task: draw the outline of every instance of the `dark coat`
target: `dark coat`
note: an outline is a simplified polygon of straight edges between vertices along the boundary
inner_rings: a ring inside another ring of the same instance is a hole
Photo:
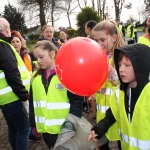
[[[27,100],[28,96],[28,92],[25,88],[25,87],[22,83],[20,73],[18,69],[17,62],[17,60],[13,51],[9,45],[3,42],[0,42],[0,70],[4,70],[3,71],[5,75],[6,80],[8,84],[12,89],[14,93],[18,96],[20,100],[25,101]],[[9,43],[13,39],[10,37],[5,37],[1,32],[0,34],[0,39],[5,41]]]

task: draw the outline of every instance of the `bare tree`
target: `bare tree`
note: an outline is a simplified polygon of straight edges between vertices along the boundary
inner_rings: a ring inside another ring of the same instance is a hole
[[[23,9],[31,11],[31,14],[34,10],[34,12],[37,11],[39,12],[39,17],[41,25],[42,26],[44,26],[46,23],[45,19],[45,15],[44,10],[46,10],[46,5],[49,5],[49,0],[46,1],[42,0],[31,0],[33,1],[29,0],[18,0],[18,3],[22,5],[23,7]]]
[[[125,0],[114,0],[115,12],[115,18],[116,20],[120,20],[120,15],[122,10],[123,2],[124,4]]]
[[[92,4],[93,11],[95,8],[95,0],[91,0]]]
[[[51,15],[47,18],[51,18],[52,25],[55,23],[53,22],[59,19],[59,16],[57,19],[56,16],[54,21],[54,15],[57,16],[55,12],[60,12],[58,8],[59,8],[61,2],[62,4],[63,0],[17,0],[19,4],[23,7],[24,10],[28,10],[31,17],[33,18],[33,17],[37,19],[37,15],[39,18],[41,26],[43,26],[48,23],[46,21],[47,14],[49,14]],[[49,21],[48,19],[47,21]],[[50,12],[52,13],[49,13]]]
[[[77,0],[79,8],[82,10],[82,8],[87,7],[88,7],[88,0]]]
[[[105,18],[105,14],[106,16],[105,12],[106,0],[97,0],[97,9],[98,15],[102,17],[102,20],[106,19]]]
[[[71,28],[71,23],[70,16],[74,14],[75,13],[74,10],[78,7],[78,3],[77,5],[76,0],[65,0],[64,6],[62,6],[62,10],[65,12],[69,23],[69,27]]]
[[[150,12],[150,0],[144,0],[145,8],[145,12],[147,16]]]

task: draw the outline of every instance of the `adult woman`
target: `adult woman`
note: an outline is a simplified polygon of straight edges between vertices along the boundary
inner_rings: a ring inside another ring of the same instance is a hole
[[[67,33],[65,29],[61,30],[60,29],[59,35],[60,39],[58,41],[59,44],[62,45],[69,40],[68,39]]]
[[[31,58],[29,54],[28,53],[28,49],[27,49],[25,41],[22,37],[18,31],[14,30],[11,32],[11,34],[13,38],[11,41],[11,44],[16,50],[22,58],[27,68],[31,75],[32,75],[33,67]]]
[[[39,41],[43,40],[47,40],[51,42],[59,49],[61,45],[58,43],[58,38],[57,40],[54,36],[53,38],[54,31],[54,27],[50,25],[46,25],[42,27],[41,37],[40,35],[39,40]]]

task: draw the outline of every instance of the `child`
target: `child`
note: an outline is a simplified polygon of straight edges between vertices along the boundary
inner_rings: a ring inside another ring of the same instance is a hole
[[[119,80],[116,71],[114,67],[115,67],[113,60],[113,57],[114,49],[122,46],[126,44],[125,43],[121,35],[115,22],[111,21],[100,21],[93,29],[93,37],[96,42],[106,51],[108,57],[109,63],[109,67],[108,78],[105,82],[102,87],[96,94],[97,112],[96,120],[98,122],[105,117],[106,113],[106,110],[109,108],[110,104],[110,97],[112,93],[112,87],[119,84]],[[114,141],[119,140],[119,136],[117,130],[117,126],[115,123],[108,131],[106,134],[106,136],[110,141]],[[109,150],[109,145],[108,147],[109,142],[108,141],[105,145],[101,146],[101,150]]]
[[[42,40],[44,41],[40,41],[35,45],[34,50],[34,55],[37,60],[38,64],[40,68],[35,72],[32,78],[30,95],[30,99],[29,103],[30,113],[29,118],[30,116],[30,122],[31,126],[36,126],[38,133],[42,133],[43,138],[48,148],[53,148],[55,144],[58,135],[61,129],[60,129],[62,124],[63,124],[69,113],[77,117],[81,118],[83,109],[83,105],[84,97],[79,96],[74,94],[67,90],[66,89],[60,82],[55,72],[55,59],[57,51],[57,47],[53,44],[46,40]],[[34,118],[35,116],[35,122],[33,122]]]
[[[150,59],[150,49],[148,46],[141,44],[133,44],[131,45],[123,46],[123,47],[115,49],[114,54],[114,59],[117,72],[121,83],[120,87],[115,89],[113,94],[111,98],[111,108],[106,111],[106,117],[97,124],[93,128],[88,139],[89,140],[96,140],[95,137],[98,138],[102,137],[111,125],[116,121],[118,125],[118,130],[120,135],[121,141],[122,150],[136,150],[143,149],[147,150],[150,149],[150,143],[149,145],[150,137],[150,129],[149,131],[150,123],[150,91],[149,93],[150,85],[149,80],[150,68],[150,64],[148,63]]]

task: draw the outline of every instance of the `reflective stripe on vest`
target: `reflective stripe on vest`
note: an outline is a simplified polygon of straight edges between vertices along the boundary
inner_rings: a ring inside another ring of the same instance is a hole
[[[137,147],[137,148],[142,150],[142,149],[146,150],[150,149],[150,140],[140,140],[134,137],[129,137],[128,135],[122,134],[120,129],[118,130],[122,140],[123,141],[129,144],[130,146]]]
[[[20,73],[26,70],[26,67],[24,66],[20,67],[18,69]],[[0,75],[0,79],[5,78],[5,76],[4,72],[1,72]]]
[[[107,95],[111,96],[112,92],[112,89],[110,88],[102,88],[96,93],[101,94]]]
[[[0,95],[6,94],[7,93],[12,92],[12,88],[9,86],[0,90]],[[30,79],[28,79],[23,81],[22,81],[24,86],[30,84]]]
[[[96,105],[97,109],[98,110],[102,112],[102,113],[106,113],[107,109],[109,109],[109,106],[102,106],[99,104]]]
[[[35,121],[38,123],[45,124],[47,126],[53,126],[62,125],[65,120],[66,119],[57,119],[45,120],[45,118],[43,117],[39,117],[35,116]]]
[[[0,89],[0,95],[6,94],[7,93],[12,92],[12,88],[9,86],[7,87],[6,87],[2,89]],[[27,80],[23,80],[22,82],[24,86],[30,84],[30,79],[25,79]],[[26,70],[26,68],[27,67],[23,66],[18,68],[20,73]],[[0,72],[0,79],[5,78],[5,75],[3,71],[1,74]]]
[[[45,101],[35,101],[34,104],[35,109],[37,107],[46,107],[48,109],[65,109],[70,108],[70,103],[46,103],[46,99]]]

